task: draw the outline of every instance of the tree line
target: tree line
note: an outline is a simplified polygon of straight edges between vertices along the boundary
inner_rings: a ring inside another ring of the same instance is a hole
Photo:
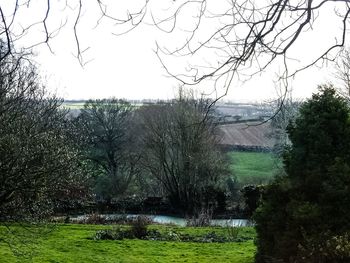
[[[204,207],[215,205],[213,194],[219,191],[222,180],[228,175],[227,160],[218,147],[219,134],[212,107],[212,101],[202,98],[195,98],[194,94],[180,90],[177,98],[168,103],[162,103],[137,107],[123,100],[113,98],[109,99],[87,101],[77,117],[73,117],[68,110],[62,107],[63,100],[49,94],[41,80],[35,65],[21,56],[13,56],[1,61],[0,70],[0,173],[1,180],[0,193],[0,213],[2,218],[8,220],[41,219],[75,202],[86,200],[102,201],[108,203],[125,195],[158,196],[167,197],[173,207],[182,213],[191,215],[198,212]]]
[[[126,194],[136,194],[146,196],[156,196],[167,197],[172,207],[186,214],[198,213],[203,207],[215,202],[215,198],[211,197],[212,193],[219,190],[221,180],[229,175],[228,171],[227,160],[218,147],[219,133],[211,106],[211,101],[203,98],[197,99],[193,95],[180,90],[178,97],[170,103],[164,103],[142,106],[137,108],[126,101],[117,99],[91,100],[86,102],[78,117],[73,121],[79,135],[86,169],[92,177],[94,193],[97,199],[103,200],[108,203]]]

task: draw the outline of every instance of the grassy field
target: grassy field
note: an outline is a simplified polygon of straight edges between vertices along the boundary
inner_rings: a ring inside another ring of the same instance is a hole
[[[275,158],[272,153],[258,152],[230,152],[229,155],[231,162],[230,168],[233,174],[237,179],[239,183],[243,185],[248,184],[258,184],[267,183],[275,174],[281,166],[281,161]]]
[[[0,262],[4,263],[21,262],[49,262],[53,263],[64,262],[110,262],[117,263],[160,262],[164,263],[171,262],[216,262],[249,263],[253,262],[255,248],[253,241],[255,233],[253,228],[241,228],[239,234],[244,237],[249,237],[250,240],[242,242],[214,243],[204,243],[182,242],[173,241],[169,242],[159,241],[150,241],[131,239],[126,239],[118,241],[108,240],[96,241],[91,238],[97,230],[112,228],[112,226],[80,225],[61,225],[51,233],[37,239],[35,245],[31,244],[31,249],[34,253],[31,258],[27,260],[23,257],[15,257],[12,252],[9,246],[0,241]],[[150,226],[162,231],[167,231],[174,228],[178,232],[186,233],[194,235],[206,233],[214,231],[217,233],[225,234],[225,228],[186,228],[158,226]],[[0,234],[4,237],[5,228],[0,226]]]

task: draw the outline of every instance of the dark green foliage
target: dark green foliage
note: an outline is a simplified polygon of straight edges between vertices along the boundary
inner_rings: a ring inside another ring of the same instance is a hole
[[[319,94],[315,94],[312,98],[300,107],[300,116],[288,126],[288,134],[292,144],[284,153],[284,160],[286,175],[282,175],[275,179],[264,191],[262,204],[257,210],[255,215],[257,235],[258,233],[257,246],[258,250],[256,258],[257,262],[271,262],[268,260],[281,260],[285,262],[349,262],[342,259],[347,255],[335,252],[328,258],[319,254],[319,250],[326,249],[331,250],[339,245],[342,247],[345,239],[344,234],[350,232],[350,132],[349,109],[345,101],[337,95],[332,87],[322,87]],[[332,241],[330,246],[332,249],[326,247],[325,240],[341,240],[339,244]]]
[[[101,230],[97,231],[93,237],[94,240],[118,240],[122,239],[113,232],[118,232],[114,231],[107,229],[109,230]]]
[[[131,222],[130,223],[131,228],[125,228],[119,227],[121,226],[112,229],[102,230],[97,231],[93,237],[94,240],[121,240],[125,238],[129,238],[130,239],[134,238],[141,239],[148,239],[145,237],[150,236],[154,236],[158,234],[159,233],[152,230],[153,231],[148,231],[148,225],[152,223],[152,219],[146,216],[138,216],[134,218],[133,218]]]
[[[252,237],[248,237],[240,234],[241,231],[239,227],[226,227],[227,232],[223,231],[207,231],[199,235],[190,233],[184,233],[180,232],[175,229],[169,229],[165,231],[160,231],[157,229],[152,229],[143,231],[141,235],[136,235],[133,228],[122,228],[120,226],[112,229],[98,230],[91,239],[98,240],[116,240],[131,239],[135,238],[139,239],[157,241],[169,241],[186,242],[207,243],[211,243],[215,242],[219,243],[236,242],[244,242],[252,239]]]
[[[102,230],[98,230],[93,237],[94,240],[123,240],[124,238],[131,239],[135,237],[130,230],[131,229],[124,229],[120,227],[115,227],[117,228]]]
[[[261,196],[261,192],[262,186],[252,185],[247,185],[241,189],[242,194],[244,198],[246,206],[246,212],[249,217],[252,216],[257,207],[258,207]]]
[[[132,131],[132,124],[133,110],[131,104],[123,100],[113,99],[105,99],[103,100],[91,100],[85,103],[84,108],[76,121],[85,155],[85,163],[89,174],[93,175],[95,179],[94,188],[98,198],[109,202],[112,198],[119,197],[127,191],[130,183],[138,172],[136,164],[139,158],[134,131]]]
[[[338,263],[346,263],[350,262],[350,237],[348,233],[346,233],[339,235],[335,235],[331,233],[322,233],[321,235],[315,236],[305,238],[305,242],[299,246],[296,262],[315,262]]]

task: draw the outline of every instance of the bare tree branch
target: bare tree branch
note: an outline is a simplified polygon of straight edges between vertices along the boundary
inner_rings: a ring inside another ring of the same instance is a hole
[[[116,26],[116,31],[110,33],[117,36],[128,33],[142,24],[151,24],[162,32],[175,36],[179,34],[183,36],[178,43],[167,44],[162,48],[159,39],[156,44],[156,54],[169,76],[173,77],[185,85],[197,85],[205,81],[212,81],[214,92],[220,87],[220,95],[225,94],[235,78],[249,78],[266,70],[278,61],[282,61],[285,66],[281,75],[285,78],[292,78],[300,71],[327,61],[333,61],[337,52],[343,48],[346,42],[348,21],[350,9],[348,0],[232,0],[228,1],[200,0],[188,0],[168,1],[166,9],[159,9],[157,4],[149,0],[140,1],[139,6],[130,4],[124,5],[103,0],[95,0],[92,6],[85,0],[77,0],[65,3],[63,8],[52,1],[48,0],[44,8],[45,13],[44,18],[23,27],[22,31],[18,31],[20,20],[19,11],[34,8],[34,0],[21,1],[13,0],[13,5],[8,5],[0,4],[0,37],[8,46],[8,53],[1,56],[8,56],[15,47],[14,43],[23,36],[34,32],[40,24],[44,30],[44,41],[38,40],[36,45],[45,44],[51,51],[50,43],[52,38],[56,37],[60,29],[71,22],[73,27],[73,32],[76,49],[74,53],[81,65],[85,65],[84,52],[88,49],[83,49],[79,32],[86,21],[82,19],[86,7],[90,14],[96,15],[96,28],[104,21],[111,23]],[[293,47],[307,34],[314,31],[320,19],[327,19],[325,13],[339,19],[339,28],[335,28],[333,36],[324,35],[325,39],[337,36],[331,43],[312,58],[295,64],[292,56],[300,60],[298,56],[293,53]],[[172,64],[167,60],[171,57],[187,58],[182,69],[173,69]],[[59,29],[52,30],[53,26],[48,22],[57,12],[62,15]],[[125,16],[121,15],[119,7],[123,8]],[[75,4],[77,8],[70,7]]]

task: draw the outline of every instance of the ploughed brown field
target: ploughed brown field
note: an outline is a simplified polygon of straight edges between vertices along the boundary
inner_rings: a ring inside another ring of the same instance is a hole
[[[258,122],[251,122],[247,123],[240,123],[228,124],[220,125],[220,128],[223,133],[223,138],[221,142],[222,145],[234,145],[249,146],[268,147],[272,147],[274,143],[273,139],[269,138],[268,136],[271,131],[270,123],[264,123],[262,124]]]

